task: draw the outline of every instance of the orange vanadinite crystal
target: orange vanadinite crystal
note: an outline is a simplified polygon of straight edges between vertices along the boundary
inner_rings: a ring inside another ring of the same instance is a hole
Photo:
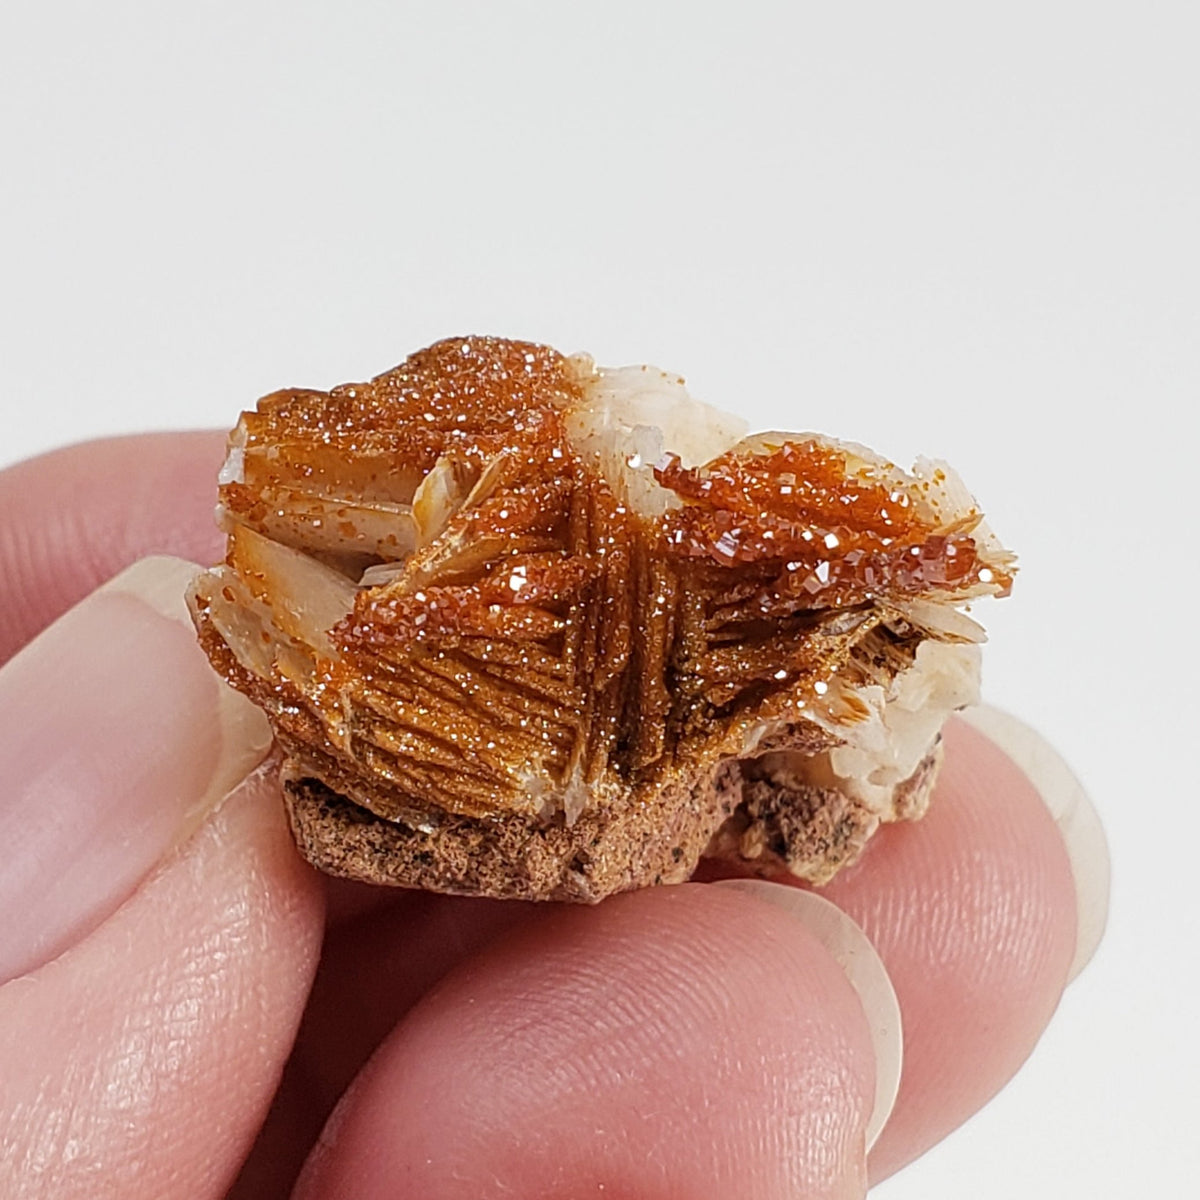
[[[992,583],[1002,595],[1012,582],[979,561],[971,531],[982,515],[974,513],[958,522],[958,528],[940,528],[932,515],[919,516],[915,496],[905,487],[847,472],[846,452],[835,444],[809,440],[785,441],[758,455],[732,451],[699,468],[685,469],[673,454],[655,469],[656,479],[683,499],[684,507],[667,511],[661,529],[670,554],[710,560],[731,568],[755,563],[779,572],[767,608],[771,613],[857,604],[888,595],[907,596]]]
[[[978,595],[1007,592],[1012,559],[986,531],[968,496],[934,467],[912,476],[860,449],[806,434],[702,437],[690,466],[677,454],[693,423],[720,416],[689,400],[680,411],[681,381],[640,369],[612,372],[533,343],[467,336],[438,343],[367,383],[272,393],[239,420],[222,475],[220,509],[230,540],[226,563],[200,579],[191,600],[202,640],[219,671],[269,711],[289,763],[375,817],[417,831],[429,812],[477,820],[573,821],[589,806],[645,805],[669,788],[690,789],[771,727],[804,738],[859,719],[863,707],[847,690],[906,671],[925,637],[967,643],[975,636],[953,607]],[[840,671],[848,687],[822,701]],[[808,720],[825,703],[823,726]]]

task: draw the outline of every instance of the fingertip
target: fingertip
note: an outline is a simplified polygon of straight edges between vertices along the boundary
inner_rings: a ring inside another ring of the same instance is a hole
[[[272,776],[260,770],[233,792],[223,806],[102,925],[58,959],[0,989],[0,1143],[12,1151],[0,1157],[0,1195],[53,1195],[58,1200],[91,1200],[101,1179],[106,1193],[137,1200],[173,1195],[215,1198],[224,1194],[261,1123],[290,1048],[319,953],[324,908],[319,880],[294,852]]]
[[[872,1180],[885,1177],[932,1146],[990,1099],[1027,1059],[1059,1002],[1074,951],[1076,931],[1074,883],[1063,842],[1039,794],[1011,760],[973,728],[952,720],[945,728],[946,757],[930,808],[921,822],[884,828],[861,860],[821,890],[856,920],[877,948],[895,986],[904,1018],[904,1072],[894,1112],[871,1156]]]
[[[874,1146],[893,1109],[900,1082],[903,1056],[902,1017],[895,991],[881,958],[859,926],[836,905],[813,891],[755,878],[721,880],[713,886],[732,888],[788,911],[814,934],[845,973],[862,1006],[871,1033],[875,1072],[874,1102],[865,1133],[867,1151]]]
[[[1078,926],[1075,951],[1068,974],[1072,981],[1095,955],[1107,923],[1112,864],[1102,822],[1083,785],[1059,753],[1037,731],[1009,713],[984,703],[961,714],[960,720],[975,729],[1007,755],[1034,787],[1050,814],[1064,842],[1075,885]]]
[[[0,759],[6,763],[5,792],[0,801],[0,842],[5,846],[5,871],[0,876],[0,907],[23,916],[0,926],[0,981],[30,970],[79,940],[123,903],[168,851],[194,833],[206,814],[267,755],[272,735],[263,714],[217,678],[199,648],[183,595],[197,568],[186,561],[161,557],[143,560],[85,599],[0,668]]]
[[[36,633],[124,567],[149,554],[166,553],[209,564],[223,556],[223,539],[213,520],[217,473],[223,456],[224,436],[214,431],[191,431],[107,438],[55,450],[0,471],[0,590],[0,663],[7,659]]]
[[[419,1195],[434,1200],[499,1196],[565,1197],[604,1191],[614,1196],[860,1196],[865,1187],[864,1134],[875,1094],[872,1038],[857,997],[840,968],[809,930],[792,916],[726,889],[684,885],[616,897],[595,908],[558,908],[539,915],[446,978],[399,1026],[344,1098],[295,1191],[302,1199]]]

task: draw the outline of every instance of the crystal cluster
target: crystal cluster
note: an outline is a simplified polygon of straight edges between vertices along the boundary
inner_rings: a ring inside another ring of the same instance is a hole
[[[229,538],[226,562],[199,577],[189,598],[202,644],[219,673],[268,712],[277,736],[292,827],[303,854],[323,869],[356,878],[470,894],[594,901],[617,890],[687,878],[705,853],[821,881],[856,855],[878,823],[923,812],[937,761],[937,731],[947,713],[975,698],[979,628],[957,608],[974,597],[1008,593],[1014,565],[949,467],[922,461],[908,474],[863,448],[808,434],[744,434],[737,421],[689,398],[679,379],[649,368],[607,370],[536,344],[473,336],[442,341],[366,384],[272,393],[238,421],[220,479],[219,519]]]

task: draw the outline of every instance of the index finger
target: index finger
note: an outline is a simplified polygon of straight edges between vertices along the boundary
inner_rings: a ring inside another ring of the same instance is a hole
[[[214,430],[119,437],[79,444],[51,452],[0,471],[0,647],[0,664],[61,614],[129,564],[150,554],[165,553],[207,564],[223,556],[223,539],[213,520],[216,475],[223,455],[224,436]]]

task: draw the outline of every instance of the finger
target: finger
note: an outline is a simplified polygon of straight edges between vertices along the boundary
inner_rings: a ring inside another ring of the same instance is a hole
[[[1075,950],[1078,916],[1075,883],[1065,845],[1051,815],[1028,777],[993,743],[959,720],[946,728],[946,759],[929,812],[920,823],[884,829],[860,863],[841,874],[822,891],[860,924],[884,960],[899,997],[905,1028],[904,1071],[896,1106],[871,1158],[872,1179],[881,1179],[919,1155],[972,1114],[1002,1087],[1029,1055],[1058,1003]]]
[[[37,1198],[221,1196],[253,1138],[290,1047],[317,957],[322,923],[321,889],[294,852],[273,786],[256,774],[211,816],[223,793],[265,750],[260,715],[216,681],[179,613],[187,566],[152,559],[81,605],[0,670],[0,758],[7,786],[0,800],[0,834],[6,846],[3,964],[11,978],[0,990],[0,1194]]]
[[[196,644],[182,595],[195,568],[178,560],[152,559],[139,564],[74,609],[0,670],[0,758],[6,785],[0,804],[0,843],[5,847],[5,869],[0,875],[0,909],[12,916],[0,925],[0,981],[32,969],[82,936],[119,906],[165,853],[195,830],[206,810],[262,760],[270,744],[269,726],[257,709],[217,680]]]
[[[0,471],[0,664],[39,631],[106,580],[137,559],[156,553],[172,554],[208,564],[223,556],[222,539],[213,521],[217,474],[223,455],[224,437],[214,431],[126,436],[90,442],[55,451]]]
[[[1015,765],[1037,791],[1063,838],[1074,879],[1078,925],[1075,948],[1069,972],[1069,983],[1079,974],[1095,954],[1107,924],[1111,867],[1105,832],[1097,812],[1082,785],[1059,754],[1038,732],[1008,713],[983,703],[962,713],[960,718],[977,730]]]
[[[36,1200],[199,1200],[222,1197],[268,1106],[295,1030],[320,944],[320,891],[294,854],[273,785],[257,777],[240,788],[184,849],[88,938],[45,967],[0,987],[0,1194]]]
[[[864,1140],[875,1092],[871,1030],[859,999],[838,965],[803,923],[785,912],[729,889],[684,885],[616,897],[595,908],[555,907],[540,912],[445,978],[406,1018],[365,1069],[338,1108],[296,1190],[302,1200],[420,1196],[430,1200],[610,1196],[623,1198],[740,1196],[749,1198],[861,1196],[865,1189]]]
[[[375,888],[336,886],[339,881],[329,879],[326,934],[321,959],[295,1045],[279,1089],[251,1153],[226,1200],[259,1200],[263,1197],[288,1195],[308,1154],[335,1105],[364,1064],[398,1022],[432,985],[465,959],[486,947],[506,930],[528,919],[532,905]],[[343,904],[340,917],[334,912],[339,895]]]

